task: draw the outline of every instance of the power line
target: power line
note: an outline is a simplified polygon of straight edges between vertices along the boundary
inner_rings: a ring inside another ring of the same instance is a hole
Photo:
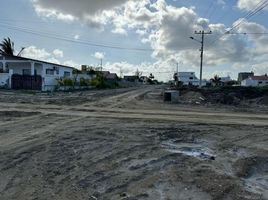
[[[268,33],[266,32],[260,33],[262,32],[259,33],[255,32],[257,33],[253,33],[241,32],[230,32],[225,34],[236,35],[268,35]]]
[[[243,18],[249,19],[251,18],[256,14],[262,10],[268,5],[268,1],[266,0],[262,2],[260,2],[258,3],[256,8],[251,12],[250,12]],[[230,31],[240,26],[244,21],[242,18],[238,23],[229,30]]]
[[[157,49],[138,48],[132,47],[125,47],[117,45],[113,45],[97,43],[89,41],[80,40],[76,40],[66,37],[61,36],[63,35],[52,34],[54,33],[42,32],[33,30],[28,28],[22,27],[14,26],[7,24],[0,23],[1,24],[0,28],[4,27],[11,30],[14,30],[30,34],[43,37],[59,40],[63,41],[68,42],[85,45],[90,46],[105,48],[115,49],[119,50],[138,51],[147,52],[151,52],[157,50]]]
[[[244,21],[244,19],[248,19],[247,20],[251,18],[266,7],[268,4],[268,0],[266,0],[259,2],[256,6],[256,7],[250,11],[243,17],[239,20],[237,24],[234,25],[228,30],[224,33],[223,34],[221,37],[217,38],[207,45],[209,46],[213,45],[217,40],[219,40],[231,31],[234,30],[234,29],[239,27]]]

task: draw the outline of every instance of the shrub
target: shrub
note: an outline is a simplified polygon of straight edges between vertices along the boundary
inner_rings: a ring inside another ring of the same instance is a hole
[[[93,86],[97,88],[102,89],[107,88],[107,83],[106,85],[105,78],[101,75],[97,75],[96,77],[92,79],[91,84]]]
[[[58,85],[61,86],[74,86],[74,81],[72,79],[65,77],[63,78],[57,79]]]
[[[89,86],[90,85],[90,81],[83,78],[81,78],[80,81],[80,86]]]

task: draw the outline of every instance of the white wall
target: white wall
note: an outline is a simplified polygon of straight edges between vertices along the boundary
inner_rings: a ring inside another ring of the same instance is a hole
[[[42,76],[43,80],[42,81],[42,90],[49,90],[54,89],[57,84],[58,84],[57,79],[64,77],[64,72],[68,72],[70,73],[70,77],[72,80],[73,76],[73,68],[56,65],[47,63],[39,62],[35,62],[31,60],[26,60],[20,61],[16,59],[10,60],[6,62],[9,70],[13,72],[13,74],[17,74],[22,75],[23,73],[23,69],[26,69],[31,70],[31,63],[34,62],[34,68],[36,72],[36,74]],[[1,75],[0,80],[0,85],[4,84],[1,82],[6,82],[6,75],[0,74]],[[49,69],[54,70],[54,74],[46,74],[46,69]],[[12,76],[9,74],[7,74],[7,77]],[[58,69],[58,74],[57,72],[55,69]],[[2,66],[2,61],[1,64]]]
[[[64,76],[64,72],[69,72],[70,74],[70,78],[72,78],[73,74],[72,75],[73,69],[71,68],[65,67],[61,67],[57,65],[50,64],[44,63],[43,66],[43,73],[42,71],[43,83],[42,90],[44,91],[53,90],[57,84],[58,84],[57,79],[63,78]],[[54,70],[55,68],[58,68],[59,73],[57,75],[57,71],[55,70],[54,73],[53,75],[47,74],[46,75],[46,70],[49,69],[50,69]]]
[[[12,69],[14,74],[17,74],[22,75],[23,71],[23,69],[31,69],[31,64],[29,63],[7,63],[8,69]]]
[[[2,86],[8,86],[9,84],[9,73],[0,73],[0,86],[4,87]]]
[[[17,74],[22,75],[23,73],[23,69],[26,69],[31,70],[31,63],[29,62],[30,63],[24,62],[20,63],[16,62],[18,63],[7,62],[8,69],[12,69],[14,74]],[[42,75],[42,64],[36,63],[35,62],[34,69],[36,70],[36,74],[38,75]]]
[[[179,72],[178,75],[178,80],[184,83],[182,84],[185,85],[189,85],[189,83],[195,86],[199,86],[199,79],[196,77],[194,72]],[[202,80],[202,85],[206,85],[207,84],[203,81]]]
[[[266,80],[258,80],[246,79],[241,82],[241,86],[247,86],[245,87],[253,86],[251,87],[256,87],[260,86],[258,87],[266,86],[268,85],[268,81]],[[260,83],[261,82],[263,83]]]

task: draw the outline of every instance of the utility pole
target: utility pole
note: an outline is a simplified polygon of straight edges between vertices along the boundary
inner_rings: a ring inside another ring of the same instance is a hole
[[[101,63],[100,62],[101,67],[101,73],[102,71],[102,57],[100,61]]]
[[[176,75],[177,76],[176,83],[177,88],[178,87],[179,79],[178,81],[179,77],[179,63],[177,62]]]
[[[122,67],[120,67],[120,78],[123,78],[123,74]]]
[[[206,32],[204,30],[202,31],[198,31],[200,32],[195,31],[195,34],[201,35],[201,41],[194,39],[196,38],[190,37],[190,38],[201,43],[201,47],[200,52],[201,50],[201,54],[200,58],[201,56],[200,69],[200,79],[199,86],[201,89],[202,85],[202,80],[203,66],[203,62],[204,46],[204,36],[207,34],[212,34],[212,31]]]

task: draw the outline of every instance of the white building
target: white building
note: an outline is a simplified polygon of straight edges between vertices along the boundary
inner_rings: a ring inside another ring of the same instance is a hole
[[[68,77],[72,78],[73,74],[73,70],[74,68],[57,64],[27,58],[15,56],[0,56],[0,86],[3,87],[3,86],[12,89],[32,89],[45,91],[54,90],[58,83],[57,79],[64,77]]]
[[[268,78],[267,73],[266,75],[260,76],[252,76],[246,79],[241,82],[241,86],[243,86],[250,87],[248,86],[257,87],[268,86]]]
[[[229,76],[225,77],[220,77],[220,81],[224,83],[226,83],[232,81],[231,77]]]
[[[196,77],[195,72],[179,72],[177,75],[178,81],[180,81],[184,84],[182,85],[188,85],[199,86],[200,81],[198,81],[200,80]],[[206,81],[203,80],[202,82],[202,86],[205,86],[206,85]]]

